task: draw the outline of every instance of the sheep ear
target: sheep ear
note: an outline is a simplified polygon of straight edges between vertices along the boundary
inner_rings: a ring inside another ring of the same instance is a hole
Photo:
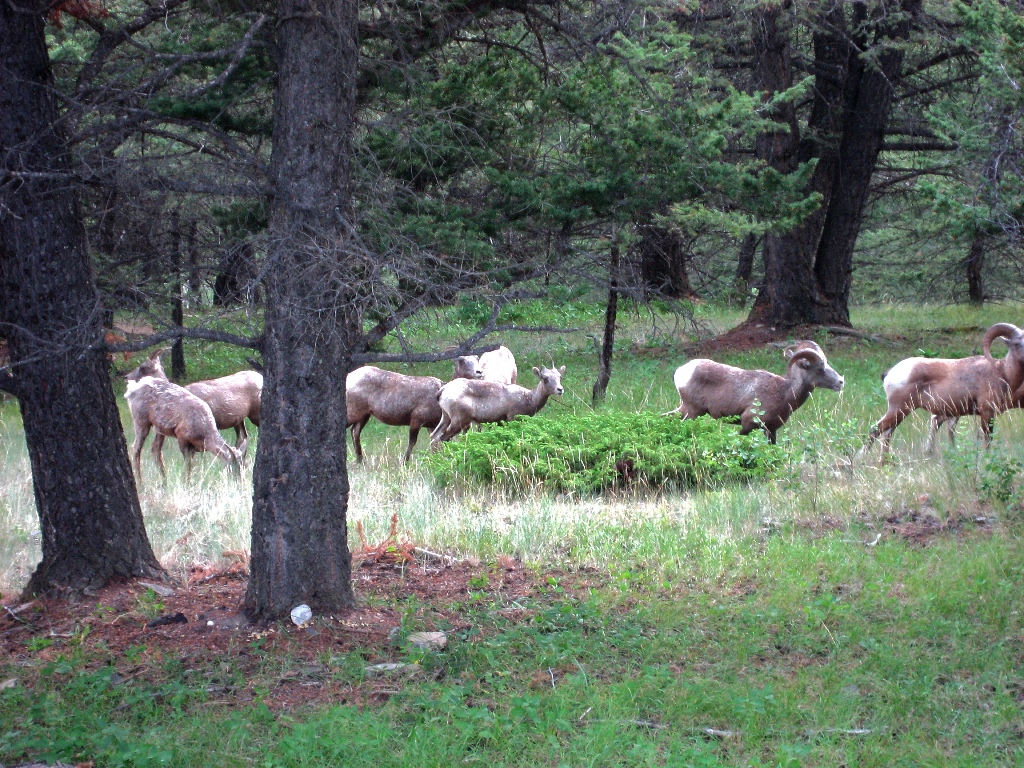
[[[560,375],[564,375],[566,368],[564,365],[559,368],[559,373]]]
[[[533,371],[534,375],[540,378],[541,374],[540,368],[539,370],[536,366],[532,368],[532,373]]]
[[[155,350],[150,354],[148,359],[152,361],[159,360],[160,356],[169,351],[169,348],[165,347],[163,348],[159,348]]]

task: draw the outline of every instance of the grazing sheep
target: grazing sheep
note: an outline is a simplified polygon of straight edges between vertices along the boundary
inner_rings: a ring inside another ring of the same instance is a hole
[[[206,402],[210,407],[215,419],[218,430],[233,428],[236,433],[236,448],[244,459],[247,453],[248,435],[245,423],[247,417],[257,428],[260,423],[261,396],[263,385],[263,376],[255,371],[244,370],[233,374],[215,379],[196,382],[185,386],[186,389]]]
[[[452,378],[481,379],[506,384],[517,384],[518,371],[514,357],[510,350],[503,345],[498,348],[479,356],[473,355],[463,356],[456,359],[455,374]]]
[[[955,433],[960,417],[951,417],[941,416],[933,414],[931,417],[930,430],[930,435],[928,447],[929,453],[933,448],[933,442],[940,428],[945,425],[947,429],[947,435],[951,445],[955,445]],[[1024,385],[1014,392],[1007,410],[1012,409],[1024,409]]]
[[[680,396],[680,407],[668,413],[679,413],[683,419],[709,415],[713,417],[737,416],[741,418],[741,434],[748,434],[756,427],[763,429],[771,443],[776,443],[776,432],[805,401],[817,386],[841,392],[845,379],[828,365],[826,358],[814,342],[801,342],[802,348],[791,347],[785,352],[789,358],[786,375],[780,376],[764,370],[747,370],[704,359],[693,360],[678,368],[673,377]]]
[[[909,413],[919,408],[929,411],[932,415],[928,445],[928,452],[933,451],[937,429],[947,420],[966,415],[979,415],[985,444],[990,443],[995,416],[1016,404],[1013,395],[1024,383],[1024,332],[1012,324],[998,323],[989,328],[982,340],[984,354],[958,359],[908,358],[898,363],[883,376],[883,383],[888,405],[887,413],[872,428],[866,450],[877,439],[881,441],[883,458],[888,452],[892,433]],[[991,344],[997,338],[1006,339],[1008,352],[1004,359],[996,360],[991,354]]]
[[[162,374],[158,356],[166,350],[157,350],[138,368],[126,375],[128,382],[126,396],[132,416],[135,436],[131,451],[133,465],[137,479],[141,486],[141,450],[151,428],[155,428],[157,435],[153,442],[152,451],[161,473],[166,479],[166,471],[162,457],[163,436],[175,437],[186,462],[186,475],[190,476],[193,456],[196,452],[207,451],[217,455],[235,473],[239,473],[240,452],[228,446],[219,433],[212,411],[207,403],[184,388],[170,382],[163,376],[153,375],[153,362]]]
[[[244,460],[247,453],[248,435],[245,425],[246,417],[258,428],[259,424],[263,376],[255,371],[241,371],[221,378],[197,382],[184,386],[187,390],[206,402],[214,415],[218,430],[234,428],[236,433],[236,448]],[[132,373],[138,377],[151,376],[167,381],[167,377],[159,356],[165,352],[165,348],[156,351]],[[158,455],[162,454],[163,435],[157,434],[154,439],[153,451]]]
[[[438,425],[431,434],[432,447],[437,448],[441,442],[449,440],[476,424],[508,421],[520,415],[533,416],[543,408],[550,396],[564,394],[561,378],[565,371],[565,365],[558,369],[532,368],[539,381],[533,390],[514,384],[506,385],[497,382],[459,379],[448,383],[441,388],[439,399],[442,416]]]
[[[409,439],[404,462],[409,462],[421,428],[433,429],[441,419],[441,411],[437,398],[443,383],[439,378],[423,376],[410,376],[384,370],[371,366],[364,366],[350,373],[346,381],[346,400],[348,424],[352,431],[353,443],[357,460],[361,462],[364,458],[361,442],[361,432],[372,416],[389,426],[409,426]]]
[[[387,371],[371,366],[363,366],[348,374],[346,381],[347,424],[351,428],[353,443],[357,461],[361,462],[364,458],[361,442],[361,432],[372,416],[389,426],[408,426],[410,430],[405,462],[409,462],[421,428],[434,429],[441,419],[441,410],[438,401],[438,394],[444,383],[436,377],[411,376]],[[484,375],[477,355],[456,357],[454,364],[453,379],[480,379]]]

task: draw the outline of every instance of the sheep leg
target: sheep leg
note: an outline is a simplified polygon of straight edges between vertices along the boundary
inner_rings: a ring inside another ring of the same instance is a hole
[[[183,455],[186,467],[186,482],[190,481],[192,469],[192,463],[193,457],[196,451],[190,443],[180,440],[179,441],[179,447]]]
[[[166,481],[166,471],[162,455],[162,450],[164,442],[164,435],[158,432],[156,432],[151,448],[154,459],[158,466],[162,477]]]
[[[875,439],[879,439],[882,448],[881,452],[883,463],[890,449],[890,442],[892,433],[899,425],[905,417],[906,414],[901,411],[888,411],[872,428],[870,434],[870,440],[868,447],[872,445]]]
[[[994,414],[990,412],[980,414],[981,426],[983,434],[983,440],[986,448],[991,445],[994,428]]]
[[[242,460],[244,460],[247,454],[248,442],[248,433],[243,419],[235,428],[236,434],[236,449],[240,455]]]
[[[430,435],[431,447],[432,450],[437,450],[444,434],[447,428],[450,423],[450,419],[448,414],[442,411],[442,418]]]
[[[929,427],[929,436],[926,447],[926,452],[930,455],[934,453],[936,437],[940,428],[945,422],[944,418],[935,414],[931,415]]]
[[[357,461],[361,463],[364,459],[363,450],[361,444],[361,432],[368,422],[370,417],[368,414],[364,419],[354,423],[351,426],[353,445]]]
[[[137,481],[141,486],[141,450],[151,428],[151,424],[141,424],[137,422],[135,426],[135,438],[133,442],[131,458],[134,466]],[[161,437],[158,433],[156,437]]]
[[[409,439],[404,461],[407,465],[410,462],[412,453],[417,442],[420,429],[421,429],[421,425],[417,424],[411,424],[410,426]]]

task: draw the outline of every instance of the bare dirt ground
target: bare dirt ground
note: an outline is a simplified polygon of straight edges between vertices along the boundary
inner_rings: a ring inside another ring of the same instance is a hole
[[[407,650],[388,636],[412,611],[416,631],[444,630],[455,643],[472,628],[465,606],[480,599],[512,621],[529,621],[533,613],[516,602],[541,593],[554,573],[566,596],[591,585],[584,573],[539,572],[510,559],[487,565],[408,560],[399,552],[355,560],[352,577],[360,608],[334,616],[315,616],[305,627],[283,622],[267,627],[251,627],[238,612],[246,587],[246,573],[240,564],[226,570],[193,567],[186,584],[155,584],[170,595],[156,595],[146,581],[120,581],[90,595],[67,599],[40,599],[19,607],[14,595],[6,595],[0,623],[0,656],[25,673],[17,683],[28,684],[42,666],[82,648],[88,666],[115,665],[118,681],[137,678],[159,684],[173,665],[203,680],[211,697],[224,705],[242,706],[259,701],[276,710],[327,703],[372,705],[399,691],[402,675],[369,676],[354,683],[352,675],[335,675],[340,658],[366,665],[404,661]]]

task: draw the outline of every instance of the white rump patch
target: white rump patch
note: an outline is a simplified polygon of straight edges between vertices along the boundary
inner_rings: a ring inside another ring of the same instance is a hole
[[[694,360],[685,364],[677,369],[674,375],[674,381],[677,391],[685,388],[689,383],[693,375],[700,360]]]
[[[907,384],[914,370],[919,363],[927,358],[908,358],[896,364],[886,375],[883,382],[883,388],[887,395],[897,389],[901,388]]]

